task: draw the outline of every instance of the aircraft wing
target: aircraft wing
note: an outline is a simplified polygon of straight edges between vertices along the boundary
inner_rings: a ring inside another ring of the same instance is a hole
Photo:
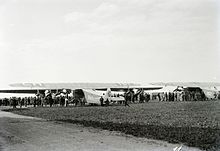
[[[139,84],[131,83],[14,83],[9,85],[10,87],[19,88],[37,89],[39,88],[44,89],[62,89],[62,88],[74,90],[75,89],[95,89],[118,88],[125,88],[135,86],[139,86]]]
[[[164,88],[161,86],[157,86],[151,85],[149,86],[138,86],[124,87],[113,87],[111,88],[110,86],[111,91],[127,91],[129,89],[136,89],[151,90],[156,90]],[[101,88],[99,89],[100,88],[94,90],[106,91],[108,89],[106,88]]]
[[[176,86],[191,87],[216,87],[220,86],[220,83],[214,82],[169,82],[167,83],[161,82],[159,83],[152,83],[150,84],[155,85],[170,86]]]
[[[40,91],[36,90],[37,89],[3,89],[5,90],[0,90],[0,93],[22,93],[31,94],[35,94]]]
[[[59,91],[63,89],[71,90],[78,89],[101,89],[114,88],[118,90],[120,90],[117,88],[124,88],[124,89],[131,86],[139,86],[139,84],[129,83],[13,83],[15,84],[10,84],[6,86],[6,85],[0,88],[0,93],[36,93],[40,91],[40,93],[46,91],[44,90],[49,90],[53,92]]]
[[[27,89],[17,88],[19,89],[0,89],[0,93],[16,93],[31,94],[43,93],[47,90],[48,90],[53,93],[56,93],[61,92],[64,90],[62,89],[41,89],[43,88],[39,89],[29,89],[25,88]],[[67,91],[72,91],[68,89],[67,89]]]
[[[9,87],[1,89],[0,87],[0,93],[21,93],[30,94],[43,93],[47,90],[49,90],[53,93],[61,92],[64,88],[65,89],[69,91],[76,89],[85,89],[102,90],[106,91],[109,87],[112,91],[126,91],[129,89],[136,89],[151,90],[155,90],[163,88],[161,87],[163,86],[158,86],[152,85],[142,86],[138,84],[130,83],[17,83],[13,84],[10,84]]]

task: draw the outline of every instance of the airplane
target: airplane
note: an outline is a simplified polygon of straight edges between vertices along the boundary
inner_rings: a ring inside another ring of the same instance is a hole
[[[205,95],[208,99],[216,99],[220,93],[220,83],[214,82],[169,82],[167,83],[161,82],[157,83],[150,83],[153,85],[157,85],[157,86],[161,85],[164,86],[163,89],[157,90],[154,92],[159,92],[167,90],[165,89],[169,87],[172,89],[172,87],[178,87],[176,88],[181,87],[191,89],[199,89],[203,91]]]
[[[0,88],[0,93],[4,93],[25,94],[34,94],[44,96],[48,95],[50,93],[57,95],[64,94],[68,96],[68,95],[72,95],[78,96],[78,99],[85,99],[85,102],[89,104],[100,104],[100,100],[99,102],[101,96],[106,100],[117,101],[121,101],[125,98],[121,96],[117,97],[112,97],[112,91],[115,92],[122,93],[126,92],[130,90],[155,90],[163,88],[160,86],[151,85],[141,86],[140,84],[130,83],[15,83],[13,84],[9,84],[9,87],[1,89]],[[105,91],[105,93],[104,94],[101,92]]]

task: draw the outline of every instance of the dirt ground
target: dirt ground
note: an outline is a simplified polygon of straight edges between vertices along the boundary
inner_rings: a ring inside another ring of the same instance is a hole
[[[112,151],[136,151],[173,151],[177,147],[182,145],[180,144],[171,144],[166,142],[154,140],[143,138],[139,138],[128,135],[122,134],[118,132],[113,132],[89,127],[85,127],[78,125],[68,123],[49,121],[42,119],[24,116],[17,115],[12,113],[0,111],[0,151],[37,151],[41,150],[48,151],[67,151],[71,150],[84,151],[97,151],[101,150]],[[191,148],[184,146],[181,151],[200,151],[196,148]]]

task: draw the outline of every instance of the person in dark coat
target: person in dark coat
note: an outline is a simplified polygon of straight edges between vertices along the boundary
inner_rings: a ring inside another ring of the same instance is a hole
[[[109,106],[109,102],[110,103],[108,99],[108,97],[105,102],[105,105],[108,106]]]
[[[64,106],[65,102],[65,100],[64,96],[61,96],[60,100],[61,104],[61,106]]]
[[[52,95],[50,94],[48,97],[48,99],[50,107],[52,107],[53,103]]]
[[[103,104],[104,100],[102,96],[101,95],[100,102],[101,106],[105,105]]]
[[[165,101],[168,101],[168,95],[166,91],[165,96]]]
[[[125,94],[125,106],[129,106],[130,107],[130,105],[128,104],[128,100],[131,98],[127,95],[129,94]]]
[[[21,109],[24,104],[24,98],[22,98],[20,103],[20,107]]]
[[[34,107],[36,107],[37,101],[36,97],[35,96],[33,101]]]
[[[17,101],[15,97],[13,97],[12,100],[12,104],[13,108],[16,108],[17,104]]]

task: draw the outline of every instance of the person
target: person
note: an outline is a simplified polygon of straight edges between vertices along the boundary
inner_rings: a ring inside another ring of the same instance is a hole
[[[133,102],[134,104],[134,91],[132,90],[130,90],[130,102]]]
[[[168,97],[168,101],[173,101],[171,100],[172,96],[171,92],[169,92]]]
[[[189,92],[187,91],[185,91],[185,95],[183,96],[185,96],[184,100],[187,101],[189,101]]]
[[[37,102],[37,98],[35,96],[33,102],[34,107],[36,107]]]
[[[127,94],[125,94],[125,106],[129,106],[130,107],[129,103],[128,105],[128,100],[129,98]]]
[[[63,106],[64,106],[65,102],[65,100],[64,96],[61,96],[60,101],[60,105]]]
[[[73,100],[73,104],[75,104],[75,108],[77,106],[79,102],[77,98],[74,98]]]
[[[39,95],[37,98],[37,106],[40,106],[41,104],[41,97]]]
[[[165,101],[168,101],[168,95],[166,91],[165,94]]]
[[[174,101],[174,92],[172,92],[171,95],[171,101]]]
[[[45,104],[46,106],[45,101],[45,97],[42,97],[41,102],[41,103],[42,108]]]
[[[17,104],[17,101],[15,97],[13,97],[12,100],[12,104],[13,108],[16,108]]]
[[[138,94],[140,95],[140,99],[139,103],[144,103],[144,98],[145,100],[144,95],[143,93]]]
[[[27,98],[28,105],[30,105],[30,97]]]
[[[25,107],[27,107],[28,101],[26,96],[24,99],[24,103]]]
[[[65,97],[65,107],[69,106],[68,105],[68,101],[69,101],[67,97]]]
[[[24,98],[21,99],[20,107],[21,109],[24,104]]]
[[[106,106],[109,106],[109,102],[110,103],[108,99],[108,97],[105,102]]]
[[[161,101],[160,93],[158,93],[157,97],[158,95],[158,101]]]
[[[18,96],[17,100],[18,106],[19,104],[21,108],[21,98],[19,97]]]
[[[176,93],[179,93],[175,91],[174,94],[174,101],[178,101],[178,94]]]
[[[104,100],[102,96],[101,95],[100,102],[101,106],[103,106],[103,104]]]
[[[53,103],[52,94],[50,92],[50,94],[46,96],[46,99],[49,104],[50,107],[52,107]]]

